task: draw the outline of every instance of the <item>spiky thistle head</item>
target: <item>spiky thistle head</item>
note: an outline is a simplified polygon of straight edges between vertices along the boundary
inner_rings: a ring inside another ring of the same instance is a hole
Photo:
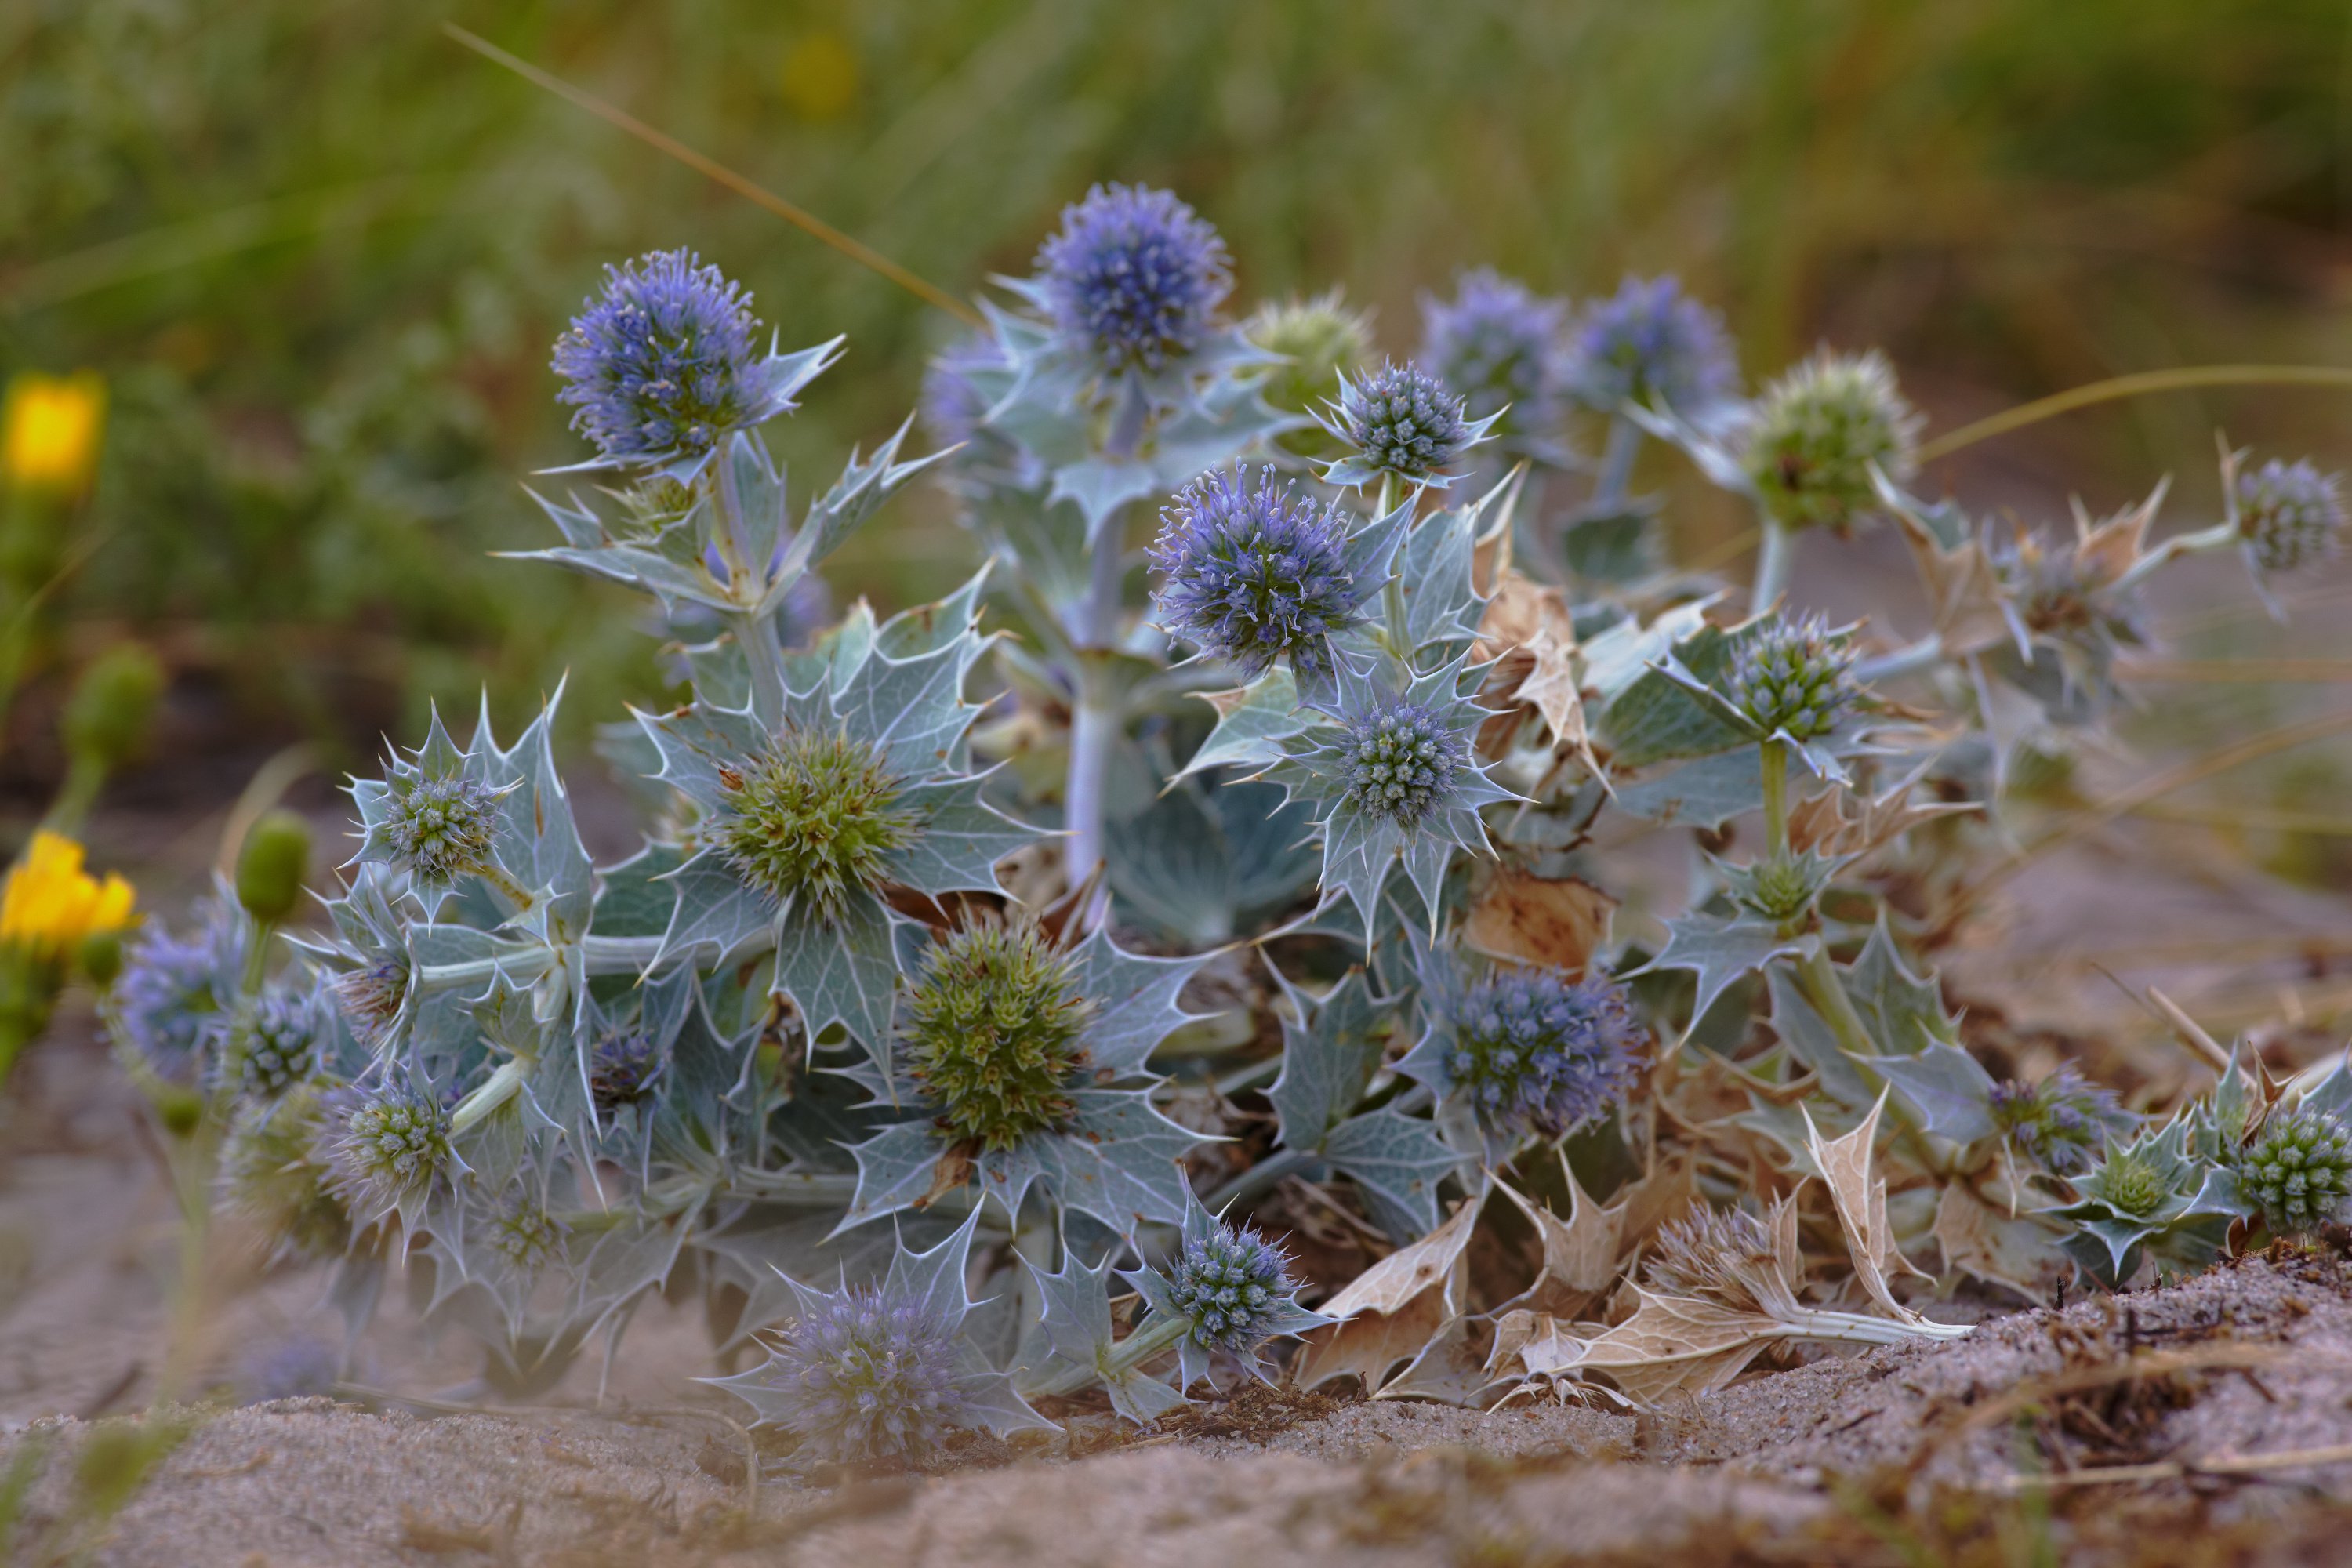
[[[1993,1084],[1988,1107],[1997,1131],[2014,1152],[2056,1175],[2071,1175],[2087,1169],[2107,1135],[2128,1125],[2131,1118],[2122,1110],[2113,1091],[2084,1079],[2072,1064],[2063,1064],[2036,1084],[2008,1080]]]
[[[236,977],[224,964],[223,918],[216,913],[212,928],[185,940],[174,938],[159,919],[147,923],[131,943],[102,1012],[117,1040],[149,1070],[166,1082],[191,1085],[207,1067],[226,1030]]]
[[[1590,406],[1612,414],[1627,403],[1660,402],[1676,410],[1697,411],[1737,394],[1739,377],[1732,345],[1718,313],[1683,292],[1679,280],[1670,276],[1648,279],[1626,278],[1614,296],[1593,301],[1579,314],[1569,342],[1566,378],[1575,396]]]
[[[2107,1158],[2084,1180],[2085,1192],[2120,1215],[2138,1219],[2151,1218],[2173,1194],[2168,1170],[2147,1152],[2136,1147],[2127,1146],[2111,1150]]]
[[[478,779],[457,774],[431,776],[396,766],[388,779],[382,820],[372,826],[366,849],[375,851],[394,869],[406,871],[421,884],[445,887],[460,876],[490,867],[502,792]]]
[[[1373,352],[1370,315],[1348,306],[1336,288],[1311,300],[1265,302],[1242,326],[1243,336],[1254,346],[1284,360],[1262,386],[1268,404],[1290,415],[1310,415],[1339,395],[1342,376],[1355,374]]]
[[[641,1027],[623,1027],[606,1031],[597,1038],[592,1048],[589,1068],[590,1098],[598,1114],[609,1117],[625,1106],[635,1104],[648,1094],[663,1064],[654,1038]]]
[[[1386,819],[1409,831],[1456,802],[1461,776],[1472,768],[1469,731],[1449,724],[1444,716],[1427,704],[1403,696],[1387,696],[1370,707],[1345,717],[1338,746],[1346,806],[1361,815]]]
[[[908,993],[903,1050],[912,1075],[937,1107],[936,1127],[942,1137],[994,1152],[1065,1124],[1074,1110],[1067,1089],[1085,1059],[1080,1042],[1090,1011],[1068,957],[1033,922],[963,925],[932,945]]]
[[[1255,480],[1239,466],[1203,474],[1178,492],[1161,514],[1162,528],[1150,555],[1163,577],[1154,601],[1162,627],[1234,664],[1253,679],[1286,654],[1305,675],[1328,674],[1331,661],[1328,637],[1360,619],[1364,594],[1348,572],[1346,514],[1262,468]]]
[[[222,1152],[221,1186],[231,1206],[258,1225],[274,1256],[323,1258],[341,1255],[350,1243],[350,1216],[330,1184],[330,1170],[318,1154],[317,1141],[326,1114],[327,1091],[314,1081],[293,1085],[275,1104],[249,1101],[237,1110]]]
[[[757,1402],[763,1417],[799,1435],[804,1458],[819,1463],[857,1463],[883,1459],[919,1459],[939,1451],[952,1429],[977,1424],[959,1373],[958,1325],[914,1300],[879,1287],[848,1286],[831,1294],[799,1289],[799,1315],[778,1333]]]
[[[349,1089],[335,1091],[324,1104],[317,1147],[329,1170],[330,1185],[355,1215],[369,1222],[404,1201],[424,1195],[437,1177],[455,1167],[450,1113],[438,1101],[404,1087],[387,1086],[369,1089]]]
[[[1388,363],[1360,380],[1340,377],[1339,397],[1324,422],[1328,429],[1356,449],[1355,456],[1335,465],[1327,476],[1334,484],[1359,484],[1390,478],[1408,485],[1449,483],[1445,474],[1485,433],[1485,423],[1475,426],[1465,419],[1465,400],[1437,378],[1416,365]]]
[[[1759,399],[1747,437],[1744,464],[1767,514],[1786,529],[1822,526],[1843,533],[1874,512],[1878,503],[1870,470],[1874,465],[1892,480],[1902,481],[1914,473],[1919,417],[1899,393],[1890,363],[1875,350],[1853,356],[1822,351],[1771,384]]]
[[[572,426],[612,462],[656,464],[711,451],[732,431],[761,424],[791,405],[778,392],[756,342],[758,327],[746,293],[688,249],[652,253],[606,271],[604,288],[587,300],[556,345],[551,367],[565,384],[558,399],[573,406]]]
[[[889,879],[890,859],[920,835],[921,814],[902,803],[905,784],[887,766],[877,748],[840,728],[787,726],[758,758],[720,774],[728,803],[715,826],[716,841],[742,881],[778,903],[797,904],[826,921],[837,921],[853,896],[877,892]]]
[[[337,973],[328,983],[328,989],[345,1021],[362,1044],[375,1050],[388,1038],[404,1006],[412,971],[404,956],[386,952],[365,958],[352,968]]]
[[[2235,472],[2232,500],[2241,534],[2256,566],[2263,573],[2287,574],[2333,558],[2340,549],[2347,521],[2339,474],[2323,474],[2308,458],[2288,463],[2273,458],[2254,468]]]
[[[1509,965],[1478,981],[1450,1003],[1446,1027],[1450,1037],[1438,1060],[1443,1093],[1462,1098],[1489,1130],[1513,1137],[1536,1134],[1553,1139],[1590,1123],[1622,1102],[1640,1082],[1646,1036],[1623,989],[1604,975],[1571,984],[1559,971]]]
[[[1203,342],[1232,282],[1228,254],[1217,230],[1169,191],[1114,184],[1095,186],[1084,200],[1064,208],[1061,229],[1042,245],[1034,265],[1053,323],[1067,344],[1087,354],[1103,373],[1116,375],[1132,369],[1150,372],[1190,354]]]
[[[1644,1269],[1647,1283],[1664,1293],[1686,1297],[1728,1297],[1737,1300],[1751,1295],[1741,1279],[1741,1264],[1769,1264],[1776,1249],[1770,1229],[1763,1219],[1743,1208],[1716,1208],[1701,1203],[1660,1227]]]
[[[1199,1349],[1247,1356],[1272,1335],[1286,1331],[1300,1285],[1291,1275],[1286,1255],[1251,1226],[1218,1224],[1188,1229],[1181,1251],[1171,1260],[1166,1272],[1165,1306],[1185,1321],[1188,1339]]]
[[[569,1229],[541,1205],[527,1197],[518,1197],[502,1205],[489,1220],[488,1242],[492,1250],[522,1276],[533,1276],[563,1256]]]
[[[2278,1235],[2305,1234],[2339,1216],[2352,1195],[2352,1137],[2340,1118],[2327,1111],[2307,1107],[2271,1118],[2238,1165],[2248,1194],[2259,1207],[2267,1226]]]
[[[1465,398],[1467,416],[1475,420],[1501,416],[1497,429],[1507,436],[1548,434],[1561,416],[1568,374],[1562,342],[1568,310],[1563,300],[1538,296],[1519,283],[1484,268],[1462,274],[1452,300],[1423,300],[1423,338],[1415,360]]]
[[[238,1095],[256,1100],[271,1100],[314,1076],[321,1068],[327,1020],[316,992],[274,985],[247,1005],[233,1010],[222,1056],[223,1080]]]
[[[1864,691],[1850,673],[1857,653],[1843,637],[1832,633],[1819,616],[1799,620],[1778,615],[1751,629],[1739,645],[1724,692],[1729,703],[1767,738],[1780,734],[1801,743],[1830,734],[1855,706]]]

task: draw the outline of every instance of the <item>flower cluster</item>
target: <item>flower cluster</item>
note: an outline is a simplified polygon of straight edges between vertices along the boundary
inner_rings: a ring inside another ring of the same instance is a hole
[[[1640,1081],[1645,1036],[1622,989],[1604,977],[1570,984],[1558,971],[1510,967],[1475,984],[1453,1008],[1450,1046],[1439,1058],[1445,1093],[1462,1098],[1489,1128],[1555,1138],[1591,1122],[1622,1101]]]
[[[1568,370],[1562,341],[1569,313],[1565,302],[1538,296],[1518,282],[1483,268],[1462,274],[1452,300],[1423,300],[1423,340],[1414,359],[1465,399],[1467,416],[1476,420],[1500,416],[1499,430],[1510,436],[1543,436],[1559,421],[1568,387]]]
[[[730,431],[759,423],[774,413],[756,343],[757,325],[743,290],[690,252],[678,250],[652,254],[607,271],[604,289],[589,300],[556,347],[552,368],[565,384],[558,397],[576,409],[572,425],[609,460],[651,464],[712,450]]]
[[[1339,400],[1326,426],[1357,450],[1351,464],[1336,465],[1328,477],[1335,483],[1391,479],[1408,484],[1446,484],[1445,471],[1456,464],[1485,428],[1465,421],[1463,398],[1420,367],[1391,363],[1356,382],[1341,376]]]
[[[647,1094],[662,1064],[654,1039],[641,1028],[610,1030],[594,1042],[589,1066],[589,1090],[592,1102],[599,1113],[608,1117],[625,1106],[635,1104]]]
[[[1003,1151],[1065,1121],[1072,1112],[1068,1081],[1083,1061],[1079,1042],[1088,1011],[1067,959],[1034,924],[976,924],[954,930],[930,948],[908,996],[904,1050],[914,1077],[938,1107],[939,1132],[952,1142],[971,1141],[984,1150]]]
[[[1291,1276],[1284,1252],[1251,1228],[1220,1226],[1188,1237],[1166,1271],[1168,1304],[1187,1322],[1190,1340],[1199,1348],[1243,1354],[1281,1330],[1282,1309],[1294,1304],[1298,1284]]]
[[[1580,312],[1568,343],[1565,379],[1577,399],[1598,410],[1613,413],[1628,403],[1658,402],[1676,410],[1699,411],[1734,396],[1739,379],[1733,348],[1718,314],[1684,293],[1677,279],[1663,277],[1647,280],[1627,278],[1614,296],[1595,301]]]
[[[2340,1215],[2352,1194],[2352,1138],[2340,1119],[2328,1111],[2305,1108],[2272,1118],[2242,1157],[2241,1169],[2255,1206],[2274,1234],[2288,1235],[2308,1232]]]
[[[823,1462],[859,1462],[888,1458],[919,1458],[939,1450],[952,1429],[972,1423],[957,1378],[958,1362],[953,1328],[912,1301],[895,1300],[877,1288],[847,1287],[831,1295],[803,1291],[799,1314],[782,1333],[763,1378],[777,1423],[800,1435],[808,1458]]]
[[[451,1117],[443,1106],[419,1093],[394,1088],[371,1089],[341,1089],[330,1097],[323,1111],[320,1147],[330,1167],[329,1183],[355,1215],[371,1219],[425,1191],[454,1164]]]
[[[1286,655],[1306,673],[1329,672],[1329,636],[1359,621],[1366,592],[1349,574],[1345,514],[1262,468],[1254,480],[1237,468],[1204,474],[1179,491],[1162,513],[1162,528],[1150,559],[1164,578],[1154,600],[1161,626],[1254,677]]]
[[[2307,459],[2286,463],[2273,458],[2256,468],[2236,473],[2232,499],[2241,533],[2256,565],[2264,573],[2287,574],[2333,558],[2339,550],[2347,521],[2340,475],[2324,474]]]
[[[277,987],[234,1013],[221,1058],[225,1079],[237,1093],[258,1100],[273,1100],[312,1077],[320,1069],[324,1019],[315,992]]]
[[[912,842],[921,831],[920,815],[900,803],[904,784],[891,773],[875,748],[838,729],[789,727],[743,770],[722,776],[730,805],[714,829],[729,860],[744,880],[781,905],[800,901],[822,918],[836,919],[853,893],[877,891],[887,879],[888,858]]]
[[[1412,829],[1450,804],[1457,793],[1457,776],[1470,767],[1468,740],[1426,704],[1398,696],[1348,719],[1339,747],[1347,805],[1364,816],[1387,818],[1402,828]]]
[[[1863,693],[1852,674],[1855,652],[1818,616],[1801,620],[1777,616],[1753,628],[1739,646],[1725,690],[1729,702],[1756,731],[1768,738],[1780,735],[1801,743],[1831,734],[1853,708]]]
[[[1055,326],[1067,342],[1089,355],[1102,372],[1115,375],[1132,370],[1155,371],[1192,353],[1206,338],[1213,316],[1231,287],[1229,258],[1218,232],[1169,191],[1114,184],[1095,187],[1085,199],[1064,209],[1061,229],[1041,246],[1034,265]]]
[[[218,921],[189,939],[177,939],[159,921],[147,925],[131,944],[123,969],[110,992],[105,1013],[115,1032],[150,1073],[167,1082],[187,1086],[205,1069],[226,1030],[233,972],[225,965],[222,935]]]
[[[1997,1131],[2013,1151],[2055,1175],[2073,1175],[2088,1168],[2105,1139],[2128,1122],[2113,1091],[2085,1080],[2073,1065],[2066,1063],[2033,1085],[2011,1079],[1993,1085],[1988,1108]]]
[[[371,833],[367,848],[378,852],[390,864],[429,884],[443,884],[489,865],[497,824],[499,792],[476,778],[457,777],[396,778],[389,791],[387,817]]]
[[[1768,515],[1783,528],[1797,529],[1818,526],[1843,533],[1877,510],[1873,468],[1893,481],[1906,479],[1913,471],[1919,418],[1897,390],[1892,368],[1878,353],[1840,356],[1824,350],[1773,384],[1761,396],[1748,435],[1743,463]]]

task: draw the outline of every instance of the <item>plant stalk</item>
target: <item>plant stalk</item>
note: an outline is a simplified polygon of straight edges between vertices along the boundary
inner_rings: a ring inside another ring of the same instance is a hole
[[[1785,593],[1793,556],[1793,539],[1788,530],[1776,520],[1767,516],[1760,519],[1760,537],[1756,573],[1749,598],[1749,611],[1757,615],[1769,612]]]
[[[1762,799],[1769,854],[1776,858],[1785,856],[1789,851],[1787,745],[1783,741],[1767,740],[1760,743],[1760,773],[1762,784]]]
[[[1612,416],[1594,489],[1586,508],[1593,516],[1612,515],[1622,507],[1629,493],[1632,472],[1643,437],[1641,428],[1622,415]]]

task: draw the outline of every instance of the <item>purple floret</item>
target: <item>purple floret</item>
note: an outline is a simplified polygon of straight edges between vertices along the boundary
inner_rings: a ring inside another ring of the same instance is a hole
[[[1157,370],[1199,347],[1232,283],[1227,251],[1216,230],[1169,191],[1111,184],[1094,187],[1084,200],[1064,209],[1062,228],[1040,247],[1034,264],[1052,320],[1065,340],[1088,353],[1102,371],[1115,375],[1131,369]]]
[[[1685,412],[1718,403],[1737,393],[1738,374],[1733,349],[1718,313],[1684,293],[1677,279],[1664,277],[1650,279],[1626,279],[1614,297],[1595,301],[1580,314],[1571,336],[1566,377],[1575,395],[1589,405],[1612,413],[1625,402],[1646,403],[1654,399]]]
[[[762,421],[776,413],[755,340],[757,325],[743,290],[690,252],[683,249],[651,254],[607,272],[604,289],[589,300],[556,347],[551,367],[566,383],[558,398],[576,407],[572,425],[609,459],[654,462],[711,450],[730,432]]]
[[[1152,563],[1165,576],[1154,600],[1163,627],[1239,666],[1245,677],[1255,678],[1286,653],[1303,675],[1328,674],[1332,666],[1327,637],[1358,620],[1360,597],[1346,564],[1347,521],[1340,511],[1261,468],[1255,483],[1239,468],[1203,474],[1180,492],[1162,513],[1162,530],[1151,553]]]

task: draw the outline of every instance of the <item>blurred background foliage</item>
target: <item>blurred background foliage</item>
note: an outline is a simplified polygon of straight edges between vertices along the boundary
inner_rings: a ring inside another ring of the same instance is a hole
[[[1727,312],[1753,382],[1822,340],[1885,345],[1938,426],[2115,372],[2217,360],[2343,363],[2352,177],[2352,12],[2339,0],[1908,4],[1873,0],[1677,0],[1670,5],[1419,0],[771,0],[392,5],[348,0],[16,0],[0,10],[0,369],[99,372],[110,399],[100,472],[73,526],[101,541],[51,605],[58,630],[12,728],[9,773],[55,773],[42,741],[70,671],[129,631],[163,652],[184,723],[247,743],[313,735],[355,762],[383,731],[413,736],[428,699],[467,710],[485,679],[504,716],[571,674],[574,732],[662,684],[622,596],[488,552],[544,542],[520,477],[582,455],[553,403],[548,346],[608,259],[685,243],[745,281],[788,346],[846,331],[852,353],[779,436],[803,484],[828,482],[853,439],[870,443],[900,419],[950,320],[617,132],[458,48],[438,28],[452,19],[670,131],[961,294],[1026,264],[1061,205],[1099,178],[1171,184],[1225,231],[1237,260],[1237,302],[1340,282],[1402,353],[1419,336],[1415,295],[1485,262],[1564,294],[1608,290],[1626,270],[1676,270]],[[2031,496],[2045,518],[2069,488],[2109,508],[2177,466],[2190,500],[2210,502],[2211,428],[2259,411],[2264,445],[2343,462],[2340,397],[2249,392],[2147,400],[2046,426],[1941,476],[1974,501]],[[837,588],[901,602],[954,581],[974,556],[938,506],[917,501],[866,533],[835,573]],[[1686,559],[1740,526],[1692,488],[1668,517]]]

